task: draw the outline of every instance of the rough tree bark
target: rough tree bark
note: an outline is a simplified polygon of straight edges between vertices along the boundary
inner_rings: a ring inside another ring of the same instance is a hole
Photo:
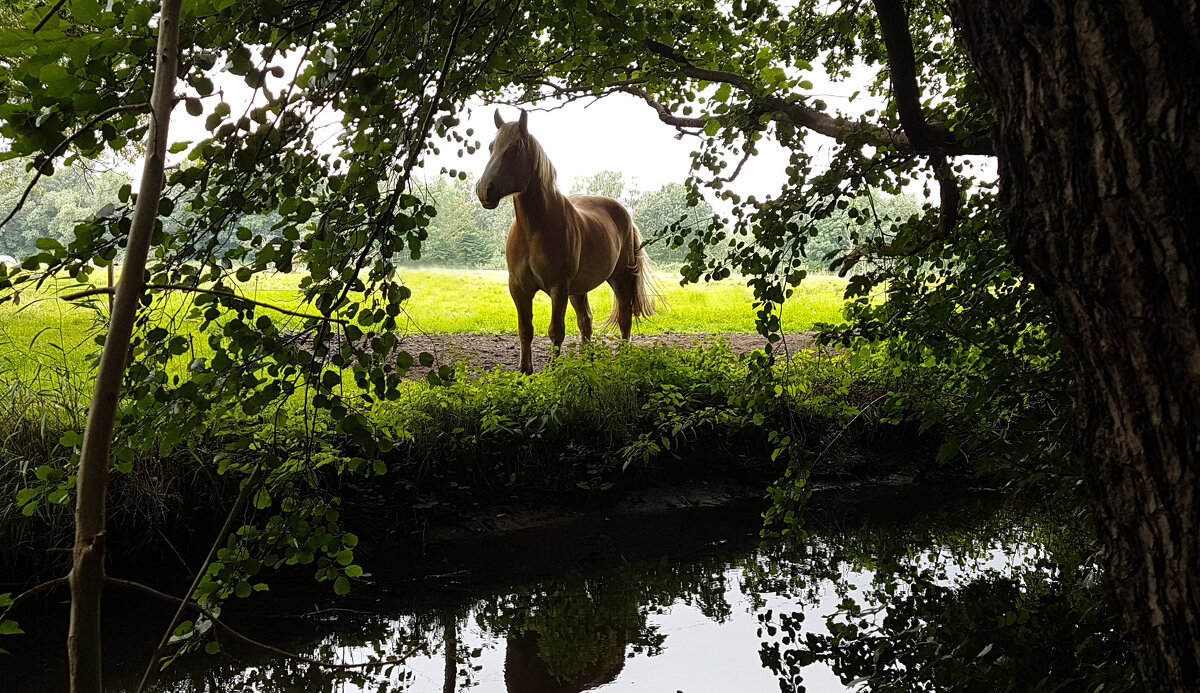
[[[163,0],[158,27],[155,80],[151,100],[151,125],[139,194],[130,230],[122,273],[113,301],[111,315],[84,432],[76,488],[76,528],[72,570],[69,577],[72,595],[68,647],[71,689],[75,693],[103,693],[100,618],[101,596],[104,580],[104,548],[106,517],[106,499],[112,439],[121,385],[138,307],[145,290],[145,269],[163,186],[169,121],[173,105],[179,58],[178,41],[182,0]]]
[[[1106,558],[1106,580],[1123,614],[1135,657],[1148,690],[1200,691],[1200,232],[1200,11],[1195,0],[951,0],[951,10],[963,41],[997,114],[996,145],[1003,196],[1010,212],[1008,235],[1015,256],[1050,301],[1075,368],[1084,472]]]

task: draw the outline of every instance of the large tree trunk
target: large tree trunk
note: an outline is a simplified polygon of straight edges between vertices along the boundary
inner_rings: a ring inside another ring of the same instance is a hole
[[[1148,689],[1166,691],[1200,690],[1200,230],[1200,11],[1192,0],[951,0],[955,22],[996,113],[999,172],[1010,224],[1008,234],[1013,252],[1052,305],[1075,369],[1084,471],[1106,557],[1106,579],[1122,612],[1137,662]]]

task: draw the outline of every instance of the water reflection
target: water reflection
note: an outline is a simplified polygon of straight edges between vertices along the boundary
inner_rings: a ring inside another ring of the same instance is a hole
[[[441,557],[414,580],[412,571],[379,572],[374,589],[358,589],[337,609],[286,617],[306,610],[278,604],[236,622],[253,637],[326,661],[361,662],[407,656],[406,664],[368,670],[333,671],[228,645],[222,655],[186,657],[164,672],[159,691],[478,691],[482,693],[563,693],[589,690],[685,691],[1006,690],[1132,688],[1132,673],[1099,590],[1085,534],[1063,530],[1071,520],[1042,511],[998,507],[993,499],[959,494],[944,512],[911,513],[911,501],[885,496],[816,508],[808,539],[764,544],[757,540],[755,513],[732,516],[726,511],[645,518],[549,533],[486,539],[491,556]],[[18,690],[42,690],[17,670]],[[115,674],[109,683],[132,688],[132,677]],[[894,517],[889,502],[909,508]]]

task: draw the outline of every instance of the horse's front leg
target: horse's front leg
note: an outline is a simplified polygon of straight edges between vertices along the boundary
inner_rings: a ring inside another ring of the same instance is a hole
[[[518,321],[518,331],[521,351],[519,369],[522,374],[533,374],[532,355],[532,343],[534,331],[533,324],[533,312],[532,308],[534,293],[510,282],[510,292],[517,311]]]
[[[567,288],[564,286],[552,288],[549,292],[551,300],[551,316],[548,333],[553,345],[552,357],[558,355],[565,337],[565,316],[568,300]]]

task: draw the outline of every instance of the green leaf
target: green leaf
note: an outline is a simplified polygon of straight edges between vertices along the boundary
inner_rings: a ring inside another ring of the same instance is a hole
[[[22,634],[25,632],[19,627],[18,622],[12,620],[0,621],[0,635],[11,635]]]
[[[704,129],[705,134],[709,136],[714,136],[720,129],[721,125],[720,121],[714,118],[710,118],[706,123]]]
[[[74,431],[67,431],[60,437],[59,444],[64,447],[76,447],[82,444],[83,440],[83,436],[79,433]]]
[[[219,653],[221,649],[220,643],[216,641],[211,641],[206,644],[205,648],[205,652],[210,655],[214,655]]]
[[[190,79],[191,84],[201,96],[208,96],[212,94],[215,88],[211,79],[203,76],[195,76]]]
[[[349,593],[351,585],[349,579],[344,576],[339,576],[335,581],[334,586],[334,590],[337,595],[343,596]]]
[[[71,13],[77,22],[90,25],[97,25],[101,18],[101,7],[98,0],[71,0],[70,6]]]
[[[255,509],[265,509],[271,507],[272,503],[272,499],[269,493],[266,489],[260,489],[255,495],[253,500]]]

